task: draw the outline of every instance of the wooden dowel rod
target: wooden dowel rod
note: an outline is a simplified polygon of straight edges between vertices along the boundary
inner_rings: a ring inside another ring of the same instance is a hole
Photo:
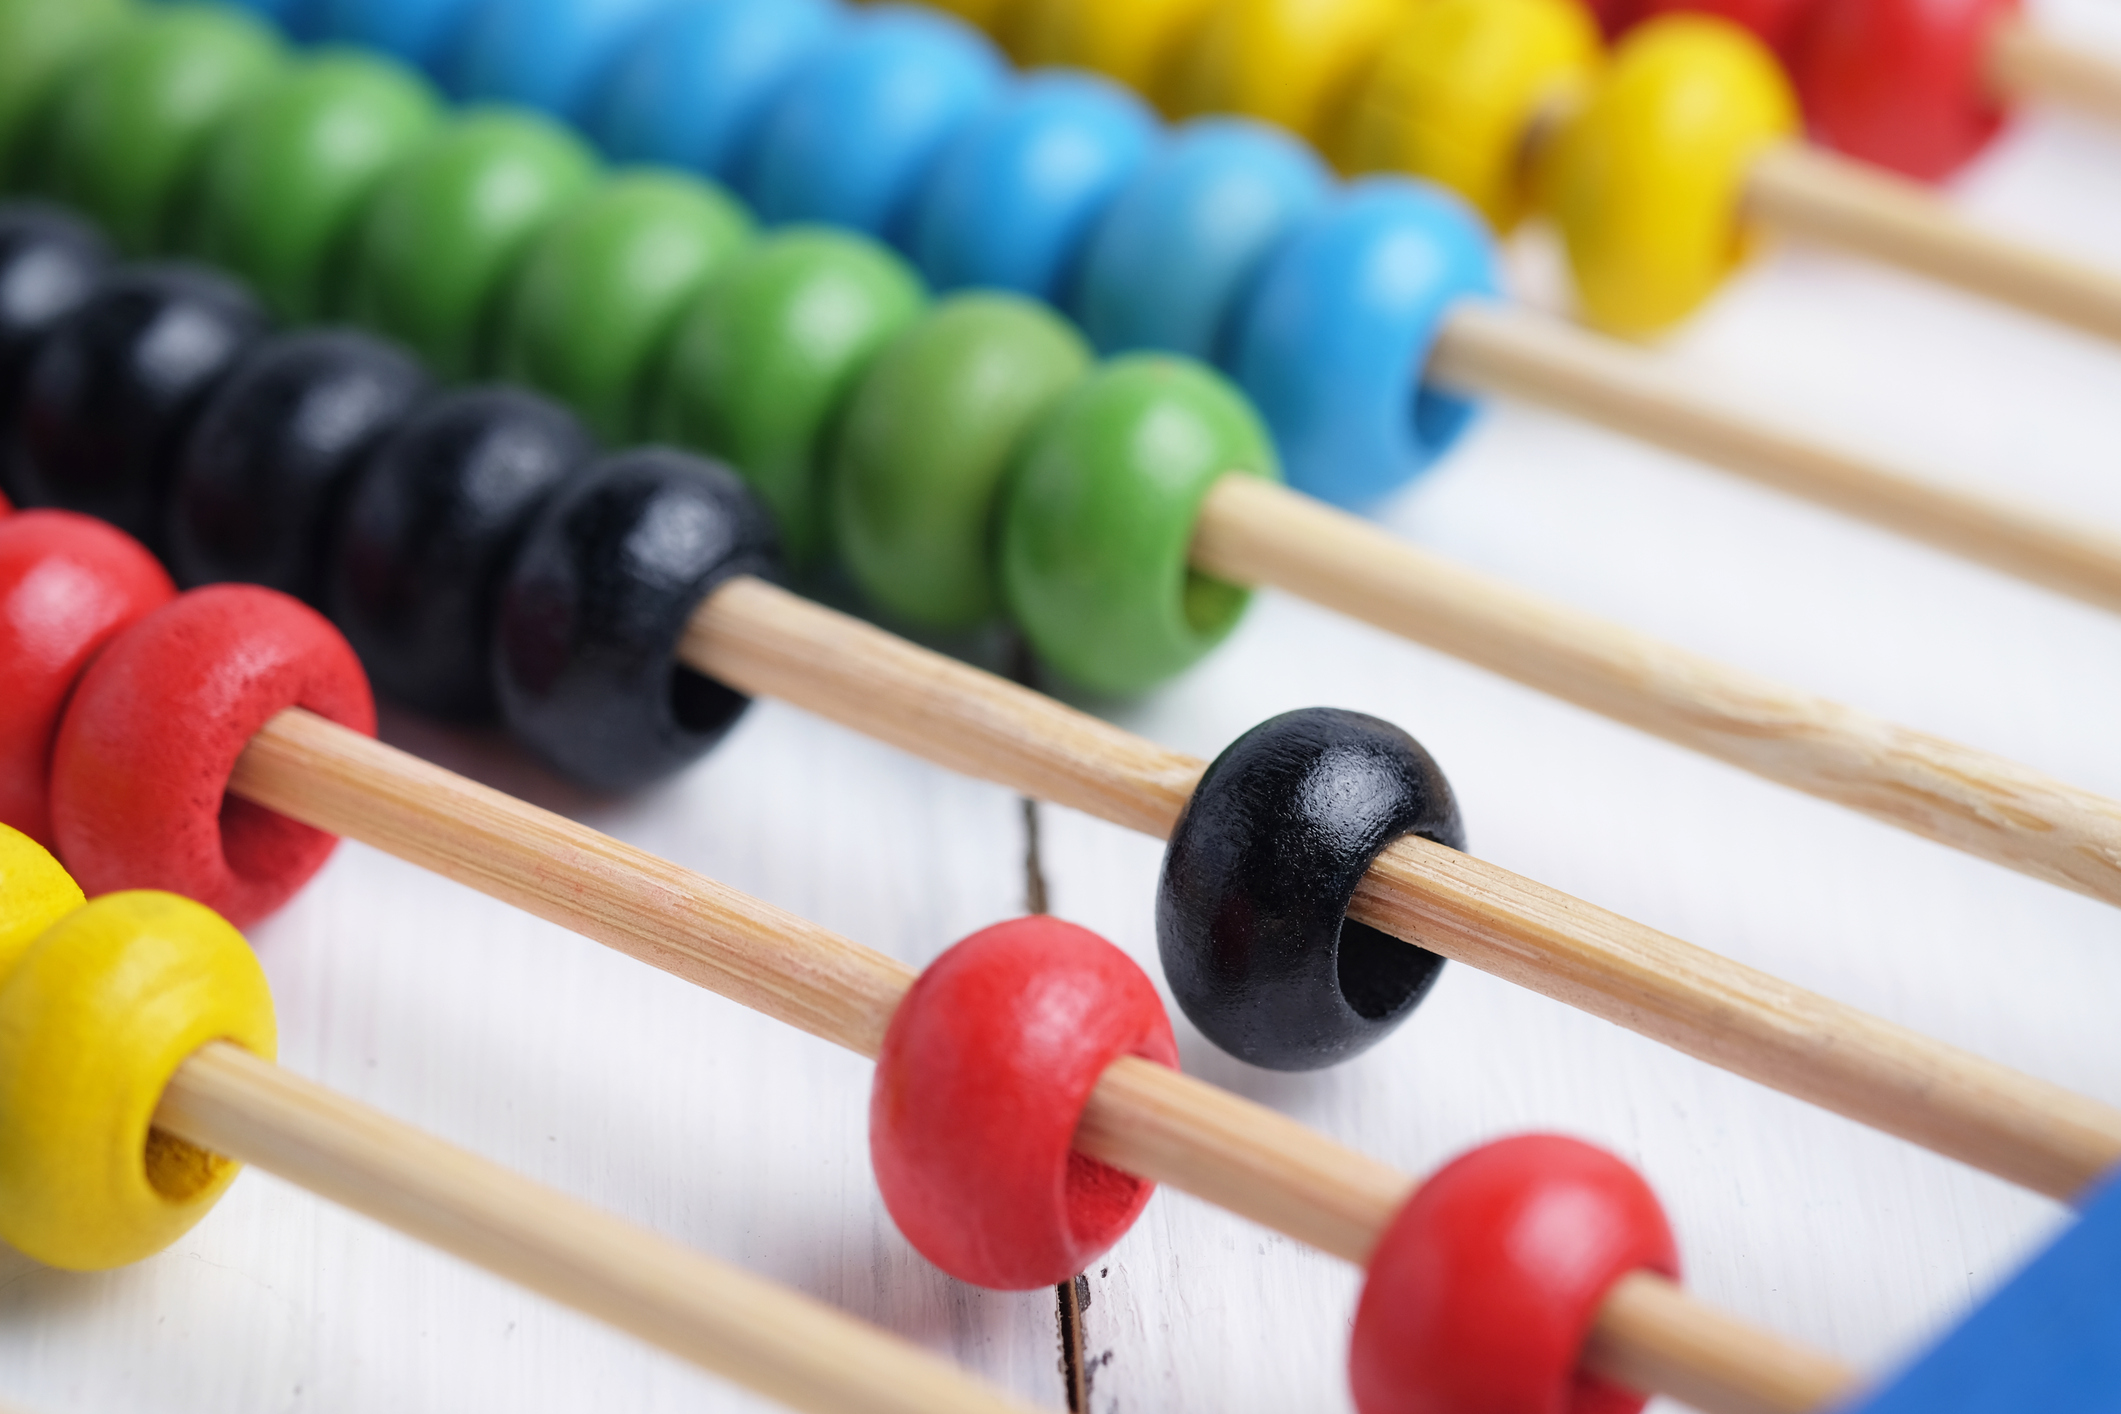
[[[156,1128],[203,1149],[253,1165],[791,1407],[820,1414],[870,1410],[872,1414],[1026,1414],[1027,1408],[933,1355],[801,1295],[685,1249],[298,1077],[233,1045],[216,1042],[184,1062],[154,1115]]]
[[[873,1059],[892,1010],[913,979],[912,970],[828,931],[559,816],[460,777],[298,709],[276,715],[244,748],[230,792],[317,828],[356,840],[459,881]],[[1099,1079],[1077,1133],[1083,1151],[1145,1178],[1176,1187],[1351,1261],[1362,1262],[1413,1185],[1412,1180],[1269,1109],[1135,1058],[1122,1058]],[[1694,1391],[1713,1390],[1745,1367],[1726,1353],[1735,1324],[1676,1291],[1671,1299],[1607,1332],[1599,1359],[1624,1364],[1641,1379],[1669,1379]],[[737,600],[824,614],[855,631],[918,654],[910,645],[754,580],[739,580]],[[171,1132],[237,1158],[256,1151],[222,1147],[231,1137],[202,1125],[195,1108],[175,1111]],[[1764,1337],[1757,1360],[1763,1368],[1781,1359],[1782,1343]],[[1739,1389],[1727,1414],[1759,1407]],[[1711,1352],[1721,1364],[1691,1366],[1689,1351]],[[727,585],[704,605],[701,617],[731,589]],[[1708,1398],[1698,1407],[1725,1414],[1726,1407]],[[1168,755],[1144,744],[1139,760]],[[951,671],[975,671],[929,654]]]
[[[1846,1396],[1858,1383],[1854,1372],[1840,1363],[1691,1302],[1680,1287],[1653,1274],[1638,1271],[1622,1279],[1605,1299],[1582,1358],[1585,1364],[1630,1389],[1655,1388],[1686,1405],[1752,1414],[1796,1414],[1829,1407]],[[1675,1319],[1674,1302],[1688,1302],[1690,1310]]]
[[[2036,101],[2069,107],[2111,122],[2121,123],[2121,59],[2087,50],[2046,33],[2021,16],[2010,16],[1996,22],[1986,50],[1986,77],[1991,91],[2002,102]]]
[[[1462,304],[1447,318],[1424,374],[1429,380],[1461,390],[1540,404],[1691,458],[2105,609],[2121,613],[2121,535],[2105,534],[2007,502],[1945,487],[1806,438],[1689,387],[1626,346],[1520,308],[1476,302]]]
[[[1414,838],[1387,849],[1358,890],[1352,916],[1727,1069],[2051,1196],[2072,1197],[2121,1160],[2121,1111],[1842,1006],[1494,866]],[[953,769],[1159,837],[1167,836],[1204,765],[1199,760],[1160,748],[1069,707],[756,580],[738,580],[714,592],[695,615],[683,652],[689,664],[745,692],[779,698]]]
[[[1278,587],[1648,733],[1993,862],[2107,902],[2121,904],[2121,804],[2021,766],[1747,674],[1435,557],[1363,520],[1259,479],[1232,475],[1217,483],[1204,504],[1192,552],[1194,566],[1235,583]]]
[[[1890,263],[2109,340],[2121,340],[2121,277],[1972,226],[1918,183],[1805,145],[1789,143],[1763,153],[1748,172],[1742,204],[1744,218],[1785,233],[1825,243]]]

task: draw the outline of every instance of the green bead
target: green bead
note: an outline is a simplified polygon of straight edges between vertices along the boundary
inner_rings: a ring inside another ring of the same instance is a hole
[[[1250,592],[1192,571],[1188,558],[1202,504],[1214,482],[1231,471],[1280,481],[1279,465],[1268,435],[1242,395],[1208,368],[1175,356],[1143,355],[1115,360],[1069,395],[1036,432],[1010,485],[1001,519],[1001,572],[1010,611],[1043,661],[1085,688],[1113,694],[1137,694],[1190,667],[1226,636],[1244,612]]]
[[[661,348],[690,302],[753,238],[750,215],[716,185],[688,174],[645,170],[615,174],[539,235],[514,278],[499,313],[493,372],[544,389],[569,404],[605,439],[615,442],[635,437],[643,420],[651,359]]]
[[[927,301],[919,279],[905,262],[874,240],[835,231],[795,228],[769,238],[742,255],[711,282],[687,312],[664,360],[649,434],[709,452],[737,468],[775,514],[788,562],[805,568],[822,558],[828,547],[823,474],[835,416],[885,345],[920,315]]]
[[[329,285],[339,277],[333,261],[347,241],[354,218],[388,172],[434,134],[442,124],[439,98],[423,78],[399,64],[345,52],[317,57],[274,80],[250,98],[209,144],[192,204],[185,248],[248,277],[280,317],[303,323],[322,317]]]
[[[489,311],[511,270],[543,230],[579,200],[597,178],[598,162],[579,137],[549,120],[526,111],[494,109],[467,113],[385,177],[359,220],[342,299],[335,311],[411,345],[445,378],[467,378],[480,367]]]
[[[172,237],[182,189],[211,135],[245,100],[283,70],[284,52],[272,31],[243,12],[219,7],[173,5],[149,10],[82,65],[55,95],[51,132],[38,165],[39,186],[98,220],[125,251],[139,255],[159,249]]]
[[[0,0],[0,185],[13,185],[21,176],[17,169],[34,137],[35,119],[75,66],[85,61],[136,12],[129,0]]]
[[[833,527],[840,552],[857,583],[884,609],[912,623],[939,629],[970,628],[992,617],[1001,606],[994,543],[1001,491],[1030,429],[1088,371],[1092,357],[1081,336],[1044,306],[1009,295],[968,295],[946,300],[887,347],[854,394],[835,454],[829,492]]]

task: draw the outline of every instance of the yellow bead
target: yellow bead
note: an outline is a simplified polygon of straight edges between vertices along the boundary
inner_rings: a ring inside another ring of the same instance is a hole
[[[4,986],[18,959],[41,934],[84,903],[83,892],[50,854],[27,835],[0,824],[0,986]]]
[[[1175,55],[1218,0],[1019,0],[1014,18],[1003,34],[1013,56],[1023,66],[1066,66],[1097,71],[1143,93],[1154,93]]]
[[[1525,215],[1530,195],[1525,159],[1530,131],[1545,116],[1573,111],[1588,90],[1602,58],[1603,43],[1589,12],[1576,0],[1423,0],[1401,19],[1354,103],[1333,151],[1341,167],[1349,172],[1394,171],[1409,173],[1448,187],[1467,199],[1499,230],[1508,231]]]
[[[1159,104],[1175,119],[1207,113],[1241,114],[1280,124],[1318,142],[1337,126],[1341,112],[1384,41],[1405,12],[1405,0],[1224,0],[1184,45],[1166,76]]]
[[[0,988],[0,1237],[37,1261],[69,1270],[102,1270],[142,1260],[176,1241],[210,1210],[238,1170],[231,1162],[151,1131],[151,1118],[171,1078],[186,1059],[208,1042],[225,1039],[270,1059],[276,1052],[276,1030],[269,988],[244,937],[210,910],[172,894],[129,892],[103,896],[61,919],[33,942]]]
[[[1662,330],[1694,310],[1749,253],[1754,241],[1740,218],[1746,174],[1759,152],[1796,134],[1798,118],[1794,97],[1773,55],[1753,37],[1725,21],[1674,14],[1638,28],[1617,48],[1589,101],[1561,130],[1541,156],[1537,180],[1541,203],[1566,241],[1584,318],[1608,332],[1639,336]]]

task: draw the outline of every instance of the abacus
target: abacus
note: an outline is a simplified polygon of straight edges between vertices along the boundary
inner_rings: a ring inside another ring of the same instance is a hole
[[[372,710],[350,651],[314,614],[271,590],[200,589],[136,616],[158,587],[144,550],[86,521],[28,513],[0,527],[17,606],[41,601],[69,644],[103,643],[101,651],[17,655],[35,683],[92,659],[71,690],[50,753],[48,816],[63,848],[104,885],[136,872],[267,909],[313,874],[332,842],[301,823],[341,813],[383,844],[878,1061],[870,1141],[888,1206],[922,1251],[962,1279],[1009,1290],[1066,1280],[1132,1225],[1156,1176],[1369,1267],[1372,1284],[1357,1315],[1350,1378],[1363,1409],[1531,1406],[1571,1397],[1626,1400],[1599,1380],[1674,1393],[1711,1409],[1814,1408],[1852,1383],[1838,1366],[1692,1306],[1673,1289],[1678,1255],[1654,1197],[1617,1161],[1568,1139],[1528,1136],[1470,1154],[1413,1191],[1401,1176],[1175,1071],[1176,1043],[1147,980],[1109,944],[1074,926],[1036,917],[975,933],[912,983],[893,962],[760,903],[366,740]],[[83,909],[73,882],[12,831],[19,954],[0,1000],[5,1019],[8,1236],[49,1260],[88,1268],[140,1257],[193,1223],[227,1177],[196,1152],[164,1152],[188,1136],[222,1152],[261,1152],[328,1192],[360,1191],[328,1173],[380,1125],[343,1116],[303,1126],[290,1109],[323,1107],[296,1087],[277,1096],[247,1053],[272,1049],[270,1003],[237,935],[195,903],[122,889]],[[1406,810],[1379,827],[1457,838],[1456,808],[1433,762],[1411,742],[1341,713],[1256,732],[1266,776],[1236,748],[1207,773],[1185,815],[1193,850],[1173,849],[1163,906],[1213,910],[1215,840],[1239,826],[1282,828],[1259,808],[1276,794],[1348,820],[1348,804],[1319,801],[1310,771],[1273,782],[1296,741],[1361,742],[1358,759],[1392,755],[1406,775]],[[464,1189],[424,1224],[417,1172],[445,1160],[414,1142],[414,1156],[385,1167],[409,1197],[376,1210],[554,1290],[581,1273],[581,1251],[506,1261],[501,1246],[453,1234],[477,1212]],[[848,1377],[733,1358],[736,1335],[708,1330],[684,1340],[660,1336],[815,1409],[848,1397]],[[1296,976],[1276,977],[1283,996],[1242,1006],[1242,1026],[1285,1046],[1317,1044]],[[1364,1022],[1390,968],[1342,937],[1339,988]],[[151,1039],[113,1066],[69,1039],[137,1028]],[[591,1281],[619,1285],[623,1265],[651,1266],[635,1242]],[[115,1158],[114,1176],[84,1185],[81,1175]],[[1375,1041],[1338,1023],[1344,1050]],[[1365,759],[1327,765],[1352,780]],[[1226,961],[1202,938],[1196,961]]]
[[[854,704],[845,709],[851,712],[865,708],[875,708],[877,716],[892,722],[899,731],[906,729],[906,714],[894,706],[890,696],[868,678],[861,676],[850,676],[842,679],[838,692]],[[833,653],[846,653],[846,644],[854,641],[838,636],[827,636],[820,634],[812,642],[812,652],[823,648],[827,653],[827,661],[840,661]],[[1179,776],[1186,776],[1188,769],[1185,762],[1174,766],[1168,758],[1160,762],[1150,756],[1150,763],[1156,767],[1156,774],[1162,778],[1162,788],[1169,796],[1169,784],[1174,772]],[[745,638],[757,633],[757,621],[739,613],[731,616],[736,620],[736,637]],[[930,661],[916,657],[914,665],[922,675],[941,671]],[[1107,810],[1142,810],[1138,800],[1133,804],[1121,798],[1117,806],[1107,806]],[[888,656],[905,650],[891,647],[888,639],[878,645],[878,652]],[[966,750],[965,745],[965,731],[959,727],[956,740],[951,744],[958,750]],[[730,672],[730,674],[716,674],[726,681],[741,683],[740,672]],[[1094,731],[1094,727],[1081,723],[1066,723],[1074,731]],[[706,625],[701,625],[695,635],[703,639],[714,631]],[[713,649],[700,649],[701,661],[713,661]],[[2062,1190],[2075,1185],[2069,1181],[2055,1181],[2055,1187]],[[796,663],[794,668],[788,668],[792,678],[802,678],[803,674],[794,669],[803,667]],[[940,697],[954,697],[958,691],[953,687],[948,691],[940,691]],[[794,649],[789,649],[789,657],[803,657]],[[802,612],[798,607],[794,621],[802,621]],[[2100,1168],[2101,1164],[2094,1159],[2089,1168]],[[294,806],[287,806],[301,815],[301,806]],[[1624,1004],[1614,998],[1614,1008]],[[1418,853],[1422,851],[1416,846],[1407,846]],[[1127,744],[1140,751],[1139,744]],[[732,589],[739,589],[745,585],[732,585]],[[772,655],[772,649],[766,649],[766,655]],[[1198,770],[1196,763],[1192,763],[1192,770]],[[1176,814],[1174,805],[1169,814]],[[944,721],[957,721],[957,719],[944,719]],[[1057,773],[1062,767],[1054,767]],[[870,702],[870,697],[874,697],[874,702]],[[758,643],[750,647],[759,647]],[[1024,770],[1023,766],[1015,770]]]

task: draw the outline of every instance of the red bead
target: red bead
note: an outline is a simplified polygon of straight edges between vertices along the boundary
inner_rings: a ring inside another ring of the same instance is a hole
[[[1624,26],[1639,23],[1667,13],[1691,13],[1717,16],[1748,30],[1784,58],[1786,64],[1800,32],[1800,24],[1811,12],[1841,0],[1623,0]]]
[[[13,510],[12,504],[8,499],[4,493],[0,493],[0,516],[5,516],[11,514]]]
[[[336,838],[224,793],[237,757],[254,734],[282,709],[298,706],[370,736],[376,724],[372,696],[354,653],[325,619],[289,596],[256,586],[222,585],[185,593],[118,636],[88,670],[67,710],[54,755],[50,802],[58,855],[88,895],[138,887],[185,894],[244,927],[276,910],[322,866]]]
[[[1072,1151],[1077,1124],[1099,1076],[1117,1058],[1130,1054],[1176,1068],[1176,1040],[1153,985],[1141,969],[1110,943],[1080,927],[1039,915],[996,925],[960,941],[924,972],[894,1014],[878,1064],[871,1104],[871,1154],[885,1202],[905,1237],[937,1266],[962,1280],[994,1289],[1029,1290],[1071,1279],[1126,1232],[1148,1201],[1154,1185]]]
[[[48,797],[53,745],[69,695],[92,658],[120,631],[171,599],[176,591],[168,575],[142,545],[104,522],[65,511],[33,510],[0,519],[0,678],[7,686],[0,694],[0,821],[49,847],[52,842]]]
[[[2018,12],[2018,0],[1833,0],[1816,8],[1795,44],[1790,65],[1815,137],[1845,154],[1924,180],[1942,179],[1978,153],[2000,129],[2005,114],[1984,80],[1986,52],[1996,21]]]
[[[1633,1168],[1600,1149],[1560,1136],[1530,1135],[1492,1143],[1464,1155],[1433,1175],[1402,1208],[1372,1255],[1351,1343],[1351,1382],[1359,1414],[1633,1414],[1647,1400],[1578,1369],[1579,1355],[1601,1303],[1616,1280],[1639,1268],[1676,1278],[1679,1270],[1675,1241],[1655,1196]]]

